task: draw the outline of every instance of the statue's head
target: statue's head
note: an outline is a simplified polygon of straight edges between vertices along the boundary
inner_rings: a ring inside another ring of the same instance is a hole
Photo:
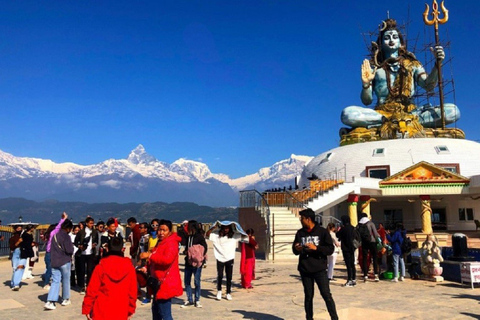
[[[377,58],[378,63],[382,63],[385,59],[385,54],[388,52],[399,51],[399,55],[403,55],[406,51],[404,39],[402,34],[398,28],[396,20],[392,19],[389,19],[382,21],[379,27],[380,32],[376,44],[376,50],[378,50],[375,54],[377,55],[376,60]]]

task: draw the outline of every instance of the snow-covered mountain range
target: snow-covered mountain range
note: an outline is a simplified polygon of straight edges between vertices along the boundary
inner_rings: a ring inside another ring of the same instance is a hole
[[[80,165],[73,163],[56,163],[50,160],[15,156],[0,150],[0,197],[23,197],[34,200],[41,200],[51,198],[66,201],[107,202],[120,202],[163,201],[167,202],[182,201],[189,201],[212,206],[238,205],[238,191],[251,188],[259,190],[293,185],[295,177],[300,175],[304,166],[314,157],[293,155],[288,159],[280,161],[251,175],[234,179],[223,173],[212,173],[206,164],[181,158],[170,164],[158,160],[153,156],[147,153],[142,145],[138,145],[125,159],[110,159],[94,165]]]

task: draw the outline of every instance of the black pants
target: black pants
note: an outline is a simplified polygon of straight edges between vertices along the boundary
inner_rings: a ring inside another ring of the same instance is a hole
[[[217,260],[217,291],[221,291],[222,287],[222,283],[224,270],[225,268],[226,278],[226,285],[227,289],[226,293],[229,294],[231,293],[231,288],[232,280],[234,259],[225,262],[221,262]]]
[[[326,269],[315,273],[306,273],[302,272],[300,273],[304,290],[305,299],[304,302],[304,306],[306,314],[306,320],[313,320],[313,307],[314,287],[314,283],[316,283],[320,291],[320,293],[326,304],[329,313],[332,320],[337,320],[338,318],[334,301],[332,295],[330,291],[328,277]]]
[[[356,280],[356,276],[355,261],[354,252],[350,251],[343,251],[342,249],[342,252],[347,270],[348,281],[349,280]]]
[[[377,247],[375,242],[365,242],[367,243],[362,242],[362,260],[364,276],[368,276],[368,252],[370,252],[371,258],[373,261],[373,266],[374,274],[378,276],[378,272],[377,251]]]
[[[76,266],[77,284],[80,288],[84,288],[89,282],[95,266],[95,257],[94,253],[89,255],[80,255],[78,258],[78,262],[79,262]],[[86,276],[86,283],[85,280],[85,274]]]

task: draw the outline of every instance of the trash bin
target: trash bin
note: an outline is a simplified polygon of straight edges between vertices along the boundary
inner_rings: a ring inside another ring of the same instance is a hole
[[[455,257],[466,257],[468,256],[467,237],[465,234],[461,233],[456,233],[452,235],[452,239],[453,255]]]

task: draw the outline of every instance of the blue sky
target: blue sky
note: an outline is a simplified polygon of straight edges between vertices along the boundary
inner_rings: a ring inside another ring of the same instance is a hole
[[[18,156],[46,158],[59,162],[69,161],[84,164],[94,164],[110,158],[124,158],[140,143],[157,159],[171,163],[181,157],[204,162],[215,172],[237,177],[256,172],[260,168],[289,157],[291,153],[314,156],[339,144],[340,110],[349,105],[360,105],[360,65],[368,52],[362,33],[374,30],[388,14],[400,23],[410,21],[408,28],[409,49],[418,48],[433,38],[433,27],[425,29],[422,19],[424,1],[373,2],[369,1],[242,1],[225,0],[117,1],[3,1],[0,15],[0,149]],[[447,102],[455,101],[463,114],[457,126],[465,131],[468,139],[479,140],[478,122],[480,29],[477,19],[480,15],[480,1],[446,1],[450,13],[450,22],[440,27],[440,37],[451,42],[446,59],[453,57],[451,70],[445,71],[455,77],[456,94],[445,98]],[[423,53],[416,54],[423,61]]]

